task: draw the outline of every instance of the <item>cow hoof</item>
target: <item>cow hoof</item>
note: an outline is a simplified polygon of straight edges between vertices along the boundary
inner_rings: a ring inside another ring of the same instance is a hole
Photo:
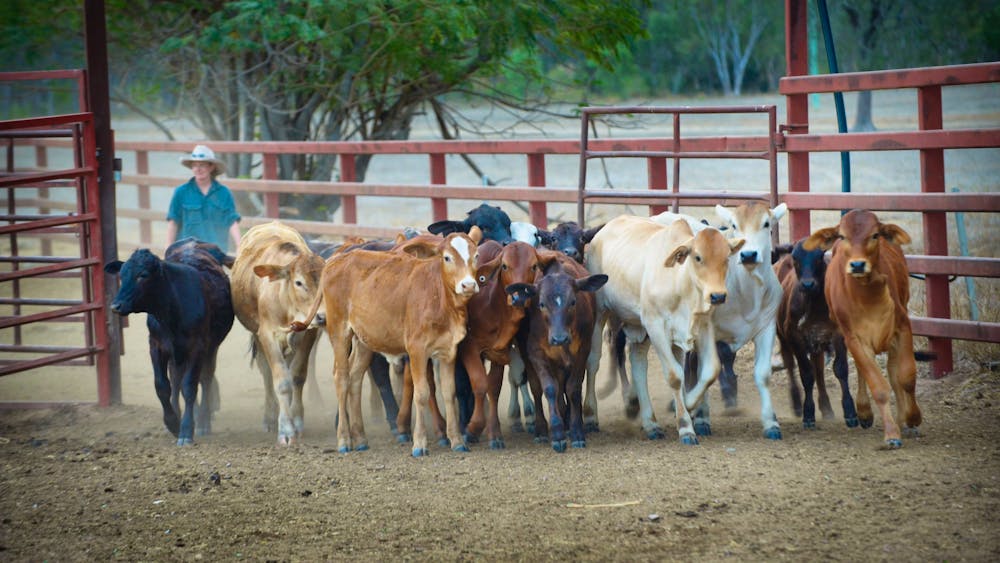
[[[525,430],[523,425],[521,421],[515,421],[511,423],[511,431],[517,433],[524,432]]]
[[[910,438],[916,438],[920,436],[920,433],[917,427],[903,427],[902,432],[903,436]]]
[[[548,437],[543,435],[544,436],[535,436],[533,440],[535,444],[540,444],[547,443],[548,441]]]
[[[780,428],[772,427],[764,430],[764,437],[770,440],[781,440],[782,436]]]
[[[897,438],[889,439],[885,441],[887,449],[898,449],[902,447],[902,440]]]
[[[687,434],[680,437],[680,442],[685,445],[699,445],[699,441],[696,435]]]
[[[638,400],[630,401],[626,406],[625,412],[628,419],[634,419],[638,416],[640,408],[639,407]]]
[[[416,458],[425,457],[429,455],[428,449],[424,448],[412,448],[412,456]]]
[[[177,441],[177,445],[180,446],[189,446],[194,445],[194,443],[193,439],[189,438],[179,438]]]
[[[535,423],[533,422],[528,422],[525,427],[527,433],[534,433],[535,431]]]
[[[654,428],[647,431],[646,432],[647,439],[652,440],[657,440],[664,439],[665,435],[662,429],[658,428]]]
[[[505,442],[501,439],[492,439],[490,442],[490,448],[493,450],[498,450],[505,449]]]
[[[412,437],[410,434],[406,433],[399,433],[396,438],[398,443],[408,443],[412,441]]]
[[[859,426],[859,419],[856,417],[845,418],[845,423],[848,428],[854,428]]]
[[[449,439],[445,437],[443,437],[438,439],[438,445],[442,447],[450,447],[451,443]]]
[[[873,418],[860,418],[859,416],[859,423],[861,427],[866,429],[871,427],[873,424]]]
[[[346,454],[351,452],[351,447],[347,446],[340,446],[338,449],[338,453],[342,454]]]
[[[564,453],[567,448],[567,444],[566,440],[557,440],[551,442],[553,450],[559,453]]]
[[[694,428],[696,435],[701,436],[708,436],[712,435],[710,423],[700,422],[694,424]]]
[[[370,449],[368,444],[361,444],[361,445],[356,446],[355,451],[361,452],[359,451],[366,451]]]
[[[582,448],[586,448],[586,444],[585,440],[579,440],[575,441],[572,441],[571,446],[578,449]]]
[[[584,429],[586,433],[595,433],[600,432],[599,425],[597,422],[586,422],[584,425]]]
[[[467,433],[466,432],[463,436],[466,442],[469,443],[479,443],[479,435],[475,435]]]
[[[469,447],[464,443],[462,443],[452,448],[453,452],[459,452],[466,453],[470,451]]]
[[[816,429],[816,423],[814,420],[812,421],[803,420],[803,428],[806,429]]]
[[[280,446],[290,446],[293,442],[293,437],[288,435],[284,435],[278,434],[277,445]]]

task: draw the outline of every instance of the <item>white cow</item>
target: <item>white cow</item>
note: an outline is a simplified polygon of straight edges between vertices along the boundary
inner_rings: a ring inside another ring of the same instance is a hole
[[[719,362],[714,350],[715,334],[711,316],[713,310],[727,299],[725,280],[730,257],[744,245],[741,239],[726,239],[717,229],[704,229],[695,234],[686,222],[680,220],[665,226],[643,217],[622,215],[609,222],[595,235],[586,251],[586,266],[591,272],[608,274],[609,280],[598,294],[598,321],[594,331],[590,365],[599,363],[602,334],[606,322],[621,323],[631,344],[630,356],[643,430],[650,439],[663,438],[663,432],[654,419],[646,381],[650,344],[656,350],[667,381],[675,393],[677,427],[681,443],[698,444],[689,412],[700,404],[705,390],[718,376]],[[697,351],[701,359],[697,384],[685,393],[683,387],[684,357],[690,351]]]
[[[728,296],[725,304],[716,307],[713,316],[717,341],[716,346],[722,365],[720,387],[727,407],[736,407],[737,391],[733,362],[737,351],[749,342],[754,342],[754,380],[760,396],[762,425],[765,438],[781,439],[780,426],[775,416],[768,386],[772,371],[771,358],[776,333],[775,316],[782,297],[782,288],[771,266],[772,229],[776,228],[778,220],[786,214],[787,206],[783,203],[772,209],[762,203],[748,203],[731,210],[717,204],[715,210],[729,238],[746,240],[739,254],[731,257],[726,280]],[[654,221],[667,225],[680,218],[688,222],[695,231],[710,228],[693,218],[668,212],[652,217]],[[695,428],[699,435],[711,434],[708,401],[695,414]]]

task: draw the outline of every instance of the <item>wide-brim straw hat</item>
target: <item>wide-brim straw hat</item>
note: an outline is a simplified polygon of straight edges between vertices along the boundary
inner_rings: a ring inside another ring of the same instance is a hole
[[[190,155],[183,156],[179,162],[186,167],[191,168],[194,162],[209,162],[215,164],[215,176],[225,172],[225,163],[216,157],[214,152],[208,147],[204,145],[197,145],[192,151]]]

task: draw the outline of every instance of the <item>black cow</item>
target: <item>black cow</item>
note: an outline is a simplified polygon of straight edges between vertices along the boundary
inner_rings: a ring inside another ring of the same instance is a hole
[[[525,358],[525,365],[535,402],[535,442],[544,441],[549,431],[542,406],[542,396],[548,400],[551,423],[551,445],[556,452],[564,452],[567,446],[566,429],[573,448],[582,448],[586,446],[583,422],[583,383],[596,317],[596,300],[594,294],[609,278],[603,274],[591,275],[583,266],[561,255],[534,284],[511,284],[505,288],[509,294],[523,292],[533,296],[525,321],[517,335],[518,346]]]
[[[847,427],[857,427],[859,422],[848,384],[848,372],[847,351],[843,336],[831,318],[824,294],[826,263],[823,249],[805,250],[800,240],[793,247],[790,255],[784,256],[773,266],[782,286],[783,297],[776,314],[777,335],[784,364],[788,371],[791,402],[796,414],[801,414],[804,428],[814,428],[816,423],[812,392],[814,383],[818,386],[820,408],[825,419],[834,417],[824,380],[825,354],[833,352],[833,371],[842,389],[842,407]],[[799,388],[794,379],[795,361],[798,365],[799,374],[804,390],[804,404],[799,394]]]
[[[146,311],[155,390],[163,409],[165,424],[180,446],[192,444],[195,428],[201,436],[210,433],[211,412],[219,403],[215,371],[218,348],[230,330],[234,319],[229,280],[222,266],[227,256],[214,245],[188,238],[176,242],[167,249],[164,261],[146,249],[136,250],[126,262],[114,261],[105,265],[105,272],[120,275],[121,286],[111,305],[111,311],[123,315]],[[178,392],[183,395],[185,402],[183,416],[179,418]],[[202,399],[195,410],[199,383],[203,390]]]
[[[584,230],[575,222],[571,221],[559,224],[551,231],[539,230],[537,234],[539,241],[539,246],[563,253],[579,263],[583,263],[584,248],[601,229],[603,225]]]
[[[430,224],[427,228],[430,233],[445,235],[455,232],[461,232],[468,233],[472,226],[478,226],[483,233],[483,240],[494,240],[505,246],[513,241],[510,216],[499,207],[484,203],[470,211],[466,219],[462,221],[444,220]]]

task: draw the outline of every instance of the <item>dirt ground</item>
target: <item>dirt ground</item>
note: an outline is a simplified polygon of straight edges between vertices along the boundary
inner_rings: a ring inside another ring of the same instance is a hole
[[[774,443],[761,437],[758,396],[750,378],[749,349],[739,353],[741,411],[724,417],[717,388],[709,390],[714,412],[713,433],[697,446],[680,445],[668,410],[666,386],[655,359],[650,362],[650,385],[656,414],[667,431],[666,440],[645,440],[637,421],[626,419],[617,390],[601,401],[601,432],[587,436],[587,448],[561,454],[502,423],[508,449],[493,452],[482,442],[463,454],[433,445],[429,457],[415,460],[391,435],[379,409],[364,400],[371,451],[337,454],[330,348],[324,337],[318,346],[316,378],[323,397],[308,396],[304,442],[293,448],[275,447],[275,435],[262,430],[263,390],[260,376],[250,367],[247,332],[237,323],[222,348],[218,370],[223,403],[210,436],[198,437],[193,447],[179,448],[165,429],[153,390],[144,315],[134,315],[126,332],[122,370],[123,406],[0,411],[0,561],[150,561],[479,560],[998,561],[1000,552],[1000,373],[984,367],[983,358],[997,360],[996,346],[972,358],[958,349],[955,374],[934,381],[921,364],[916,395],[925,415],[920,435],[895,451],[884,450],[880,423],[868,430],[846,428],[840,415],[838,388],[830,383],[837,419],[819,421],[816,430],[804,430],[789,408],[786,373],[777,371],[770,387],[785,439]],[[0,400],[94,401],[94,369],[52,367],[0,379]],[[855,159],[860,189],[919,191],[917,156],[881,153]],[[1000,160],[993,150],[963,151],[948,182],[994,192]],[[77,342],[75,327],[47,323],[26,328],[26,341],[47,344]],[[995,96],[969,95],[969,122],[1000,122]],[[837,168],[837,155],[817,155],[813,179],[825,189],[838,189],[824,171]],[[29,287],[38,298],[66,295],[65,282],[37,280]],[[987,233],[998,225],[996,215],[981,214],[971,231]],[[980,251],[996,257],[996,245],[988,237],[972,237]],[[707,182],[716,173],[739,177],[739,169],[706,170]],[[176,154],[162,165],[176,174]],[[892,106],[915,107],[909,98]],[[121,137],[136,133],[122,126]],[[575,160],[564,166],[574,175]],[[892,114],[879,110],[885,124]]]
[[[666,440],[646,441],[636,422],[625,418],[617,390],[601,402],[601,432],[588,435],[587,448],[560,454],[503,424],[508,449],[499,452],[477,443],[468,454],[433,446],[430,457],[413,460],[406,445],[397,444],[377,409],[365,400],[371,451],[336,454],[328,342],[320,342],[317,379],[326,405],[307,404],[305,441],[294,448],[275,447],[275,436],[262,430],[263,394],[259,376],[249,368],[246,331],[238,324],[223,347],[219,373],[223,402],[211,436],[197,438],[194,447],[179,448],[163,426],[153,393],[143,315],[136,315],[126,331],[123,385],[127,406],[0,411],[0,560],[258,560],[593,560],[997,560],[1000,555],[1000,447],[1000,374],[967,362],[946,379],[932,380],[922,365],[917,390],[925,418],[921,438],[907,439],[901,451],[883,450],[881,429],[847,429],[840,418],[838,389],[833,391],[837,420],[820,420],[816,430],[803,430],[788,406],[785,372],[777,372],[771,387],[785,439],[777,443],[761,437],[756,388],[745,374],[741,380],[741,413],[722,417],[717,389],[713,388],[714,433],[698,446],[682,446],[670,429]],[[33,374],[29,387],[50,389],[49,398],[67,399],[94,382],[88,370],[52,368]],[[650,378],[655,410],[666,428],[672,428],[665,383],[657,370]],[[8,383],[2,394],[7,400],[29,391]],[[749,374],[749,356],[741,353],[738,372]]]

